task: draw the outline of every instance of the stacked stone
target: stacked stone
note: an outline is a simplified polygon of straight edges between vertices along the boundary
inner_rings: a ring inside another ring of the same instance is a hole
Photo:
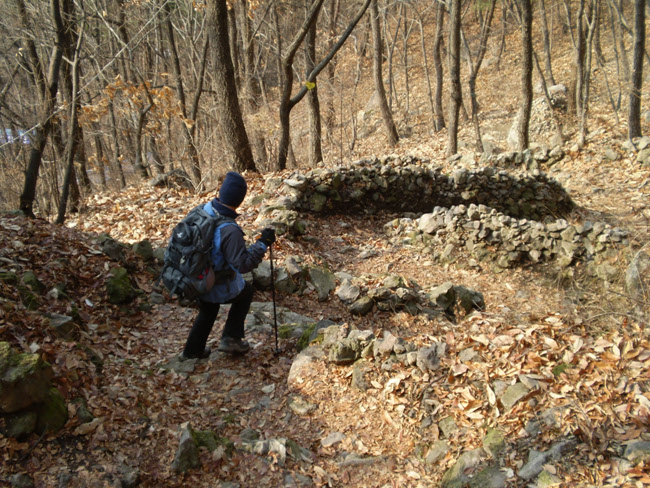
[[[628,233],[622,229],[614,228],[600,222],[594,223],[587,221],[581,224],[571,224],[562,218],[546,224],[534,220],[514,218],[487,206],[471,204],[454,206],[450,208],[435,207],[432,213],[426,213],[416,220],[408,218],[395,219],[384,226],[393,244],[418,244],[435,249],[437,245],[446,246],[440,256],[442,260],[450,258],[455,250],[465,247],[478,261],[493,260],[501,267],[507,268],[522,262],[534,262],[558,260],[560,265],[567,266],[578,260],[589,260],[599,254],[618,247],[629,245]]]
[[[573,203],[567,193],[558,182],[547,177],[543,172],[535,171],[515,176],[506,171],[498,171],[490,167],[473,170],[459,169],[449,175],[443,174],[441,169],[424,160],[420,161],[412,157],[398,158],[399,157],[358,161],[350,166],[312,170],[303,174],[295,173],[283,181],[280,189],[288,198],[283,202],[287,208],[318,213],[346,213],[351,211],[378,210],[426,212],[435,206],[451,207],[463,204],[485,205],[515,217],[539,220],[548,215],[564,215],[573,208]],[[278,186],[274,180],[273,185]]]

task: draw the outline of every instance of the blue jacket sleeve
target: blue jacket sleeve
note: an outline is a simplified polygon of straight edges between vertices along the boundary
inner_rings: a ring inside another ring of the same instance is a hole
[[[243,230],[237,225],[226,225],[220,229],[221,233],[221,248],[222,254],[226,262],[242,274],[249,272],[257,267],[262,261],[267,248],[265,244],[259,241],[246,248]]]

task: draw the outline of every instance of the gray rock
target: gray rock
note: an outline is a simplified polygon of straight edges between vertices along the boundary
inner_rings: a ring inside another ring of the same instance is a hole
[[[321,441],[321,445],[324,447],[330,447],[341,442],[346,439],[346,435],[340,432],[332,432],[325,437]]]
[[[20,473],[9,476],[9,482],[13,488],[34,488],[34,483],[31,477],[26,473]]]
[[[357,360],[360,356],[361,351],[358,347],[358,342],[347,338],[337,342],[330,348],[328,357],[329,361],[340,365],[349,364]]]
[[[369,296],[365,296],[352,303],[348,309],[349,312],[354,315],[361,315],[359,316],[367,315],[374,308],[374,302]]]
[[[521,382],[517,382],[507,388],[501,397],[500,400],[505,410],[509,410],[517,403],[529,393],[529,389]]]
[[[471,480],[466,473],[470,472],[481,463],[482,449],[473,449],[462,454],[454,465],[450,469],[446,471],[442,478],[441,485],[444,488],[461,488]]]
[[[497,466],[490,466],[477,472],[472,478],[469,483],[470,488],[506,488],[507,473],[503,471]]]
[[[431,466],[436,464],[443,459],[450,449],[448,442],[444,440],[439,440],[432,445],[428,452],[426,456],[425,461],[427,465]]]
[[[423,215],[418,219],[417,224],[419,230],[425,233],[430,234],[434,234],[440,226],[440,224],[438,216],[432,213],[428,213]]]
[[[272,281],[272,277],[270,261],[265,260],[256,268],[252,272],[254,283],[259,287],[263,289],[270,289]]]
[[[292,412],[298,415],[303,416],[308,415],[317,409],[317,405],[305,400],[302,396],[298,395],[294,395],[289,397],[288,401],[288,405]]]
[[[380,340],[375,340],[373,347],[373,355],[378,358],[385,358],[392,354],[397,343],[399,338],[388,331],[384,331],[383,338]]]
[[[495,457],[505,449],[506,445],[504,436],[502,432],[496,429],[488,429],[487,433],[483,440],[483,447],[485,451],[493,457]]]
[[[644,282],[644,278],[648,277],[648,270],[650,270],[650,256],[641,250],[632,260],[626,271],[625,278],[625,284],[627,292],[632,298],[637,299],[641,298],[647,291],[647,282]]]
[[[318,300],[322,302],[327,300],[330,292],[336,288],[336,282],[335,275],[327,269],[321,268],[310,268],[308,272],[310,282],[314,285],[318,294]]]
[[[287,383],[290,388],[300,386],[303,380],[307,378],[312,370],[312,363],[325,358],[325,353],[322,347],[313,345],[312,345],[302,350],[294,360],[288,373]]]
[[[418,368],[423,372],[431,371],[437,369],[441,358],[446,354],[446,343],[442,342],[437,342],[433,346],[419,349],[417,353],[417,358],[416,363]]]
[[[50,326],[56,333],[59,337],[68,339],[72,339],[77,331],[78,327],[75,323],[73,318],[68,316],[56,314],[50,314]]]
[[[562,480],[557,476],[543,469],[537,478],[535,488],[548,488],[560,486]]]
[[[171,467],[174,472],[179,473],[183,473],[200,466],[199,450],[195,440],[193,431],[191,427],[186,427],[181,433],[179,444]]]
[[[634,441],[627,444],[624,454],[624,458],[631,462],[636,464],[642,461],[646,461],[650,459],[650,442],[646,441]]]
[[[460,285],[454,286],[454,288],[457,302],[459,306],[466,314],[476,309],[482,311],[485,307],[485,301],[482,293],[465,287]]]
[[[371,386],[366,379],[368,373],[372,370],[370,366],[362,361],[357,361],[354,365],[352,373],[351,386],[361,391],[365,391]]]
[[[555,461],[560,459],[565,453],[574,448],[576,444],[574,440],[564,440],[555,444],[549,449],[543,452],[532,450],[530,451],[528,461],[518,472],[518,476],[525,480],[530,480],[540,474],[545,464],[546,464],[551,460]]]
[[[154,253],[153,248],[149,240],[144,240],[134,244],[132,248],[135,254],[141,257],[143,260],[148,261],[152,260],[154,257]]]
[[[434,303],[444,310],[447,311],[452,311],[456,301],[456,290],[452,282],[447,282],[435,288],[432,292],[428,294],[428,297],[432,303]]]
[[[5,423],[4,434],[8,437],[12,437],[18,439],[26,436],[36,431],[38,416],[36,412],[31,410],[24,410],[15,414],[11,414],[4,417]]]
[[[452,416],[447,416],[439,421],[438,426],[439,428],[447,439],[451,439],[458,430],[458,426]]]
[[[355,302],[359,298],[361,290],[358,286],[352,284],[351,280],[345,279],[341,284],[336,291],[336,293],[340,300],[347,303]]]

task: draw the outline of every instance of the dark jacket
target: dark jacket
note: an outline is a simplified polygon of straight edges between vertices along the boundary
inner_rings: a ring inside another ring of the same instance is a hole
[[[262,261],[267,248],[265,244],[259,240],[247,248],[244,238],[244,232],[236,222],[227,222],[219,225],[215,231],[212,259],[215,271],[219,271],[228,267],[234,271],[234,278],[224,283],[218,283],[207,293],[199,297],[203,301],[214,303],[225,303],[231,301],[243,290],[245,283],[242,274],[249,272],[256,268]],[[235,219],[238,215],[235,211],[223,205],[216,199],[205,204],[204,210],[215,217],[217,213]]]

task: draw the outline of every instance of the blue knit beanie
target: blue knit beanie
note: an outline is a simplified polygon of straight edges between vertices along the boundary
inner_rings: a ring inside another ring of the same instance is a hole
[[[247,189],[247,185],[245,179],[240,174],[231,171],[227,173],[219,191],[219,201],[223,204],[231,207],[236,208],[242,203],[246,195]]]

